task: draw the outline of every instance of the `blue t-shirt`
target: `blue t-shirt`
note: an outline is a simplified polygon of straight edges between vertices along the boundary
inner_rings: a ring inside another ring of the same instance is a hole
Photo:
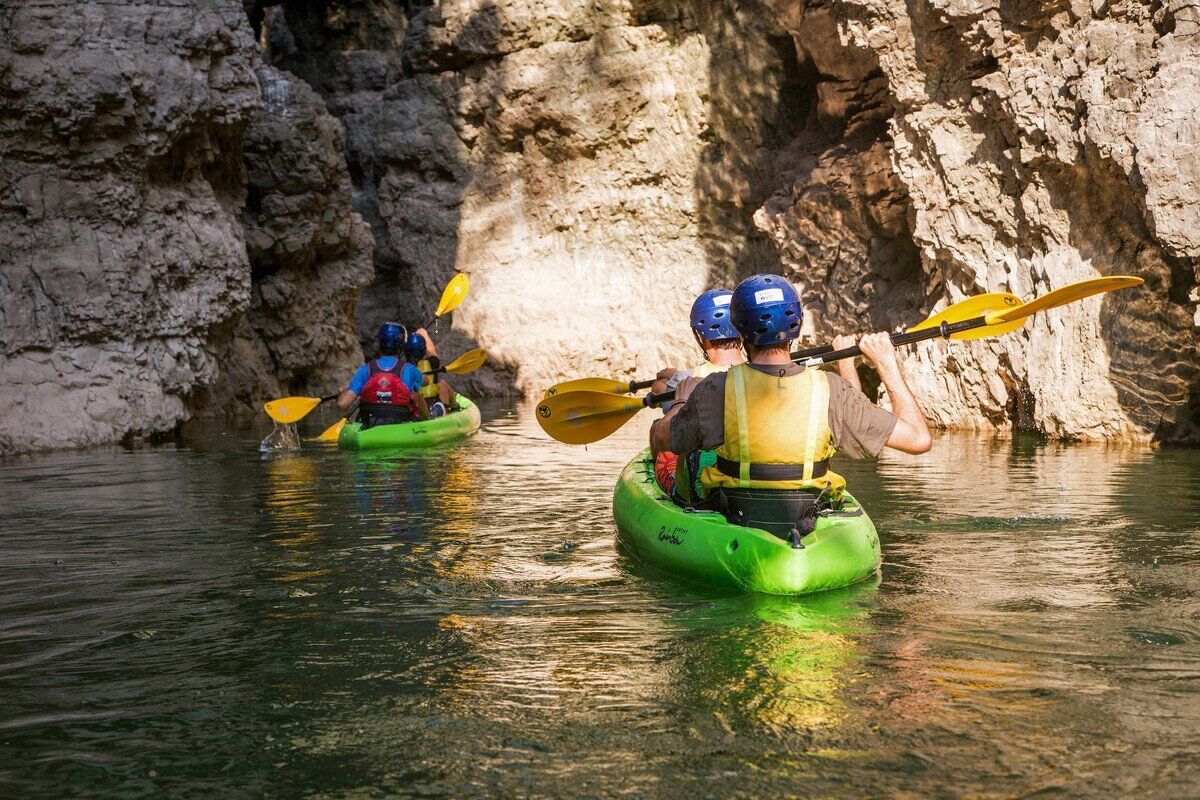
[[[424,383],[424,376],[416,366],[407,362],[400,374],[401,381],[414,393],[418,392]],[[356,371],[348,387],[349,391],[359,395],[369,377],[369,365],[365,364]],[[398,361],[396,356],[383,356],[378,359],[379,367],[384,370],[393,369]]]

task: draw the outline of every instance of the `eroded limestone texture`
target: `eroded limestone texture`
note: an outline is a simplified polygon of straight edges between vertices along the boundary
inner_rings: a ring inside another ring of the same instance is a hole
[[[0,454],[40,447],[83,445],[169,431],[194,413],[240,405],[286,386],[318,388],[360,357],[352,326],[354,290],[370,278],[370,242],[349,210],[349,190],[337,127],[316,96],[301,87],[280,100],[286,76],[270,72],[262,90],[254,71],[259,57],[244,8],[237,2],[152,3],[132,1],[7,3],[0,10]],[[248,207],[243,143],[250,167],[253,207]],[[250,230],[250,258],[243,224]]]
[[[1096,274],[1132,273],[1146,278],[1147,287],[1037,316],[1018,334],[966,347],[943,344],[917,349],[906,364],[933,419],[941,425],[976,428],[1016,425],[1066,437],[1196,440],[1197,337],[1195,324],[1198,188],[1195,150],[1197,93],[1196,8],[1190,3],[944,0],[781,0],[779,12],[819,75],[819,98],[844,131],[812,158],[817,168],[767,205],[758,220],[779,242],[788,266],[803,280],[827,274],[822,262],[834,261],[842,277],[828,291],[816,290],[818,304],[836,305],[830,294],[864,300],[876,319],[883,309],[895,324],[911,297],[923,312],[980,291],[1008,290],[1027,297]],[[888,213],[903,201],[921,261],[920,271],[889,275],[870,254],[878,231],[899,228],[899,217]],[[854,109],[873,106],[889,113],[886,133],[868,150],[856,142]],[[885,148],[893,169],[890,177],[875,152]],[[903,277],[899,304],[885,296],[896,292],[895,277]],[[847,149],[857,152],[857,163],[845,163]],[[827,224],[832,206],[841,216]],[[856,208],[866,221],[841,209]]]
[[[0,6],[0,450],[96,442],[168,430],[193,413],[235,408],[279,390],[328,391],[359,358],[351,320],[363,342],[382,318],[424,323],[453,272],[471,275],[472,295],[437,338],[449,357],[476,343],[489,349],[492,367],[458,383],[476,392],[539,391],[554,380],[588,374],[639,378],[698,357],[682,319],[695,292],[758,271],[785,272],[804,288],[808,337],[909,323],[971,293],[1008,290],[1027,297],[1095,274],[1136,273],[1147,287],[1038,316],[1006,339],[925,346],[910,353],[905,366],[937,424],[980,429],[1023,427],[1057,436],[1192,441],[1200,438],[1197,260],[1200,256],[1196,104],[1200,103],[1199,12],[1191,0],[472,0],[365,0],[157,4],[153,2],[47,2]]]
[[[445,0],[428,6],[364,1],[325,7],[290,1],[271,29],[271,58],[313,82],[346,126],[358,208],[374,226],[379,276],[360,312],[361,330],[395,310],[417,320],[453,270],[470,272],[475,286],[454,327],[520,371],[507,378],[527,392],[579,373],[643,377],[664,362],[688,362],[696,356],[680,320],[696,290],[758,270],[784,271],[804,287],[810,336],[909,323],[971,293],[1008,290],[1027,297],[1096,274],[1131,272],[1147,278],[1148,288],[1038,316],[1018,335],[967,345],[934,344],[913,352],[906,365],[936,423],[971,428],[1024,427],[1058,436],[1188,440],[1196,437],[1196,169],[1193,155],[1196,9],[1189,3],[944,0],[775,0],[767,4],[537,0]]]
[[[364,337],[379,319],[396,314],[411,322],[426,319],[445,280],[457,270],[472,277],[471,297],[457,314],[443,349],[454,353],[475,341],[512,372],[483,372],[483,388],[537,390],[556,378],[581,374],[653,374],[662,363],[697,358],[682,317],[695,294],[712,282],[779,265],[773,246],[753,225],[753,212],[772,191],[775,154],[800,130],[810,102],[789,39],[767,7],[757,3],[485,2],[441,2],[411,17],[382,11],[379,3],[350,4],[321,14],[305,3],[287,3],[269,30],[272,60],[313,82],[347,127],[358,207],[377,235],[379,280],[363,298],[359,319]],[[378,26],[353,25],[356,14],[369,16]]]

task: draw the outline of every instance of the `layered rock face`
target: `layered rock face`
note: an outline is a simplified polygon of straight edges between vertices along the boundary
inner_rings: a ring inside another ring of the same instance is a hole
[[[1200,13],[1188,0],[711,0],[367,0],[153,4],[146,0],[0,6],[0,450],[91,443],[168,430],[192,414],[237,408],[276,391],[326,391],[353,367],[380,320],[424,323],[453,272],[471,275],[471,297],[436,336],[446,356],[476,343],[489,349],[492,367],[459,382],[473,392],[539,391],[554,380],[587,374],[640,377],[699,358],[684,321],[694,294],[760,270],[785,273],[803,287],[808,338],[911,323],[965,296],[991,290],[1030,296],[1094,274],[1137,273],[1148,286],[1039,315],[1005,339],[927,345],[908,354],[905,367],[934,422],[973,429],[1025,428],[1063,437],[1200,440],[1196,123]]]
[[[1012,424],[1066,437],[1197,440],[1196,257],[1199,253],[1195,115],[1200,64],[1195,44],[1197,10],[1191,3],[946,0],[830,0],[823,2],[780,1],[780,15],[818,71],[819,119],[835,132],[827,146],[810,146],[794,184],[766,205],[758,221],[779,242],[786,264],[804,281],[838,274],[833,293],[817,287],[818,305],[862,313],[915,302],[926,311],[975,292],[1009,290],[1025,297],[1096,274],[1132,273],[1146,278],[1147,288],[1037,316],[1021,333],[968,347],[945,345],[919,349],[906,364],[934,421],[947,426],[987,428]],[[879,232],[898,230],[899,217],[888,212],[904,201],[922,268],[900,276],[879,267]],[[887,115],[887,130],[869,146],[854,129],[871,105]],[[886,149],[893,174],[882,168],[877,149]],[[876,296],[896,293],[895,277],[904,277],[897,301]]]
[[[353,220],[337,125],[314,95],[294,104],[269,92],[287,78],[275,75],[260,88],[257,48],[242,6],[238,2],[162,4],[130,2],[8,4],[0,8],[0,342],[0,454],[40,447],[83,445],[167,431],[194,413],[236,405],[353,366],[361,354],[352,333],[353,291],[371,277],[370,241],[361,222]],[[249,207],[242,146],[249,130],[250,195],[258,204]]]
[[[775,154],[800,130],[809,101],[789,39],[767,6],[754,3],[482,2],[455,0],[436,4],[412,17],[381,13],[379,3],[352,4],[324,14],[303,3],[287,3],[270,34],[272,60],[314,83],[346,125],[360,211],[371,221],[378,243],[378,282],[364,296],[360,314],[364,334],[382,318],[397,315],[409,323],[427,318],[445,281],[457,270],[472,277],[472,294],[455,317],[449,352],[477,341],[506,372],[485,374],[483,389],[537,390],[556,378],[580,373],[652,375],[663,364],[698,359],[684,317],[695,294],[714,283],[779,265],[771,243],[753,228],[753,212],[770,192]],[[353,24],[367,14],[377,25]]]
[[[1195,9],[1185,3],[956,0],[773,0],[772,4],[446,0],[425,8],[367,1],[324,8],[286,2],[272,32],[271,59],[311,81],[346,125],[357,207],[374,224],[379,275],[359,313],[364,332],[382,316],[421,317],[450,273],[466,270],[475,286],[454,327],[518,370],[489,386],[536,391],[557,379],[581,374],[646,375],[662,364],[696,359],[682,320],[696,291],[757,271],[782,271],[801,285],[810,312],[805,334],[821,340],[836,332],[910,324],[951,302],[988,290],[1031,296],[1095,274],[1134,273],[1148,279],[1146,288],[1040,315],[1006,339],[922,347],[905,364],[935,423],[981,429],[1018,427],[1066,437],[1188,441],[1198,437],[1194,167],[1191,162]]]

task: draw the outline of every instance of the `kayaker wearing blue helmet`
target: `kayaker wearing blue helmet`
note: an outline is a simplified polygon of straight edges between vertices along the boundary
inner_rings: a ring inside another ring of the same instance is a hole
[[[441,363],[432,340],[425,329],[421,328],[408,335],[405,347],[405,358],[420,371],[423,377],[423,384],[418,392],[428,404],[430,418],[442,416],[450,411],[459,410],[454,402],[455,394],[439,370]]]
[[[705,291],[694,300],[689,313],[690,328],[704,355],[703,361],[687,370],[670,368],[660,371],[651,391],[658,394],[676,388],[688,377],[703,378],[726,370],[745,361],[740,334],[733,325],[730,315],[730,304],[733,293],[727,289],[719,288]],[[698,475],[700,462],[708,460],[708,454],[695,453],[693,463],[679,462],[675,453],[665,450],[656,453],[655,473],[661,488],[668,494],[674,494],[677,486],[683,487],[681,500],[685,502],[691,499],[690,487],[692,475]],[[663,411],[669,411],[671,404],[664,404]]]
[[[348,385],[338,397],[337,404],[343,410],[347,409],[366,391],[384,401],[361,405],[359,416],[365,425],[409,421],[413,418],[428,419],[428,409],[419,392],[425,378],[415,366],[401,360],[407,335],[405,327],[397,322],[384,322],[378,330],[379,356],[359,368]],[[401,392],[395,393],[389,390],[396,377],[409,393],[409,397],[400,397]],[[377,392],[377,387],[385,390],[381,394]],[[395,404],[396,409],[386,408]]]
[[[675,405],[650,429],[651,450],[681,453],[713,451],[712,464],[702,467],[696,489],[729,515],[744,514],[751,504],[761,513],[787,513],[813,504],[813,498],[825,499],[838,496],[846,481],[829,469],[829,458],[839,451],[858,458],[877,456],[885,446],[917,455],[931,449],[931,439],[924,415],[903,377],[888,333],[864,335],[858,343],[867,359],[874,365],[888,391],[895,413],[879,408],[842,376],[793,364],[790,355],[791,342],[799,337],[803,315],[800,298],[787,279],[773,275],[756,275],[742,282],[733,293],[730,306],[733,325],[742,336],[749,362],[702,379],[688,378],[677,387]],[[774,505],[768,510],[761,509],[764,496]]]

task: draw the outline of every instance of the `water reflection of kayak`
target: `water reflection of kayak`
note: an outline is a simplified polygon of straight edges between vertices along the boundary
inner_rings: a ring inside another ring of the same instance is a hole
[[[343,449],[394,448],[425,448],[466,437],[478,430],[481,424],[480,410],[472,401],[461,395],[457,395],[457,402],[461,410],[431,419],[413,422],[379,425],[364,430],[358,422],[346,424],[338,436],[338,446]]]
[[[704,584],[779,595],[799,595],[847,586],[874,574],[880,562],[880,546],[874,524],[849,493],[844,494],[845,502],[839,513],[818,517],[814,531],[800,541],[803,547],[795,548],[787,540],[761,529],[732,525],[720,513],[687,511],[671,502],[657,486],[648,450],[631,460],[620,476],[614,495],[614,513],[622,541],[638,558],[655,567]]]

